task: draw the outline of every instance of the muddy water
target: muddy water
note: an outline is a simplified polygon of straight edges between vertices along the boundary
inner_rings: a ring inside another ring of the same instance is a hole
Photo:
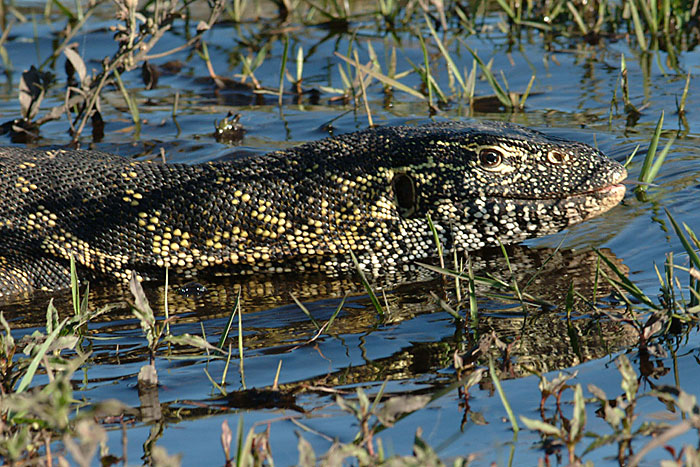
[[[621,391],[614,357],[625,351],[649,384],[678,384],[687,391],[698,393],[698,334],[692,331],[682,343],[665,342],[650,375],[647,361],[637,350],[638,337],[632,328],[611,318],[625,309],[602,279],[595,290],[597,257],[592,248],[600,249],[652,298],[659,294],[654,264],[663,264],[665,253],[674,251],[678,265],[689,264],[663,210],[668,208],[678,220],[700,231],[700,120],[697,114],[697,52],[680,53],[680,70],[668,69],[664,52],[641,56],[622,40],[594,45],[561,39],[546,43],[536,31],[511,38],[497,27],[500,15],[487,15],[480,35],[446,37],[458,68],[470,70],[473,61],[462,40],[503,73],[511,90],[524,91],[533,73],[536,78],[524,112],[512,113],[488,103],[475,108],[454,102],[432,118],[426,104],[398,90],[388,96],[376,80],[368,83],[369,104],[375,124],[415,124],[437,119],[467,118],[508,120],[596,146],[623,163],[636,146],[646,147],[661,111],[666,114],[662,144],[673,134],[679,135],[658,178],[644,200],[629,193],[622,204],[606,214],[560,234],[536,240],[508,249],[516,280],[548,305],[527,305],[479,288],[479,322],[464,329],[441,307],[440,300],[455,304],[464,286],[424,270],[407,277],[379,279],[374,283],[387,314],[380,317],[356,277],[331,279],[315,276],[262,276],[201,281],[208,291],[201,296],[184,296],[169,288],[169,310],[178,318],[171,326],[172,334],[203,334],[214,344],[224,330],[240,289],[244,332],[244,373],[239,372],[235,334],[232,340],[234,359],[225,378],[226,396],[212,386],[204,371],[220,382],[226,363],[191,349],[160,348],[156,363],[161,381],[156,395],[161,411],[147,410],[136,389],[136,375],[148,357],[145,339],[127,304],[132,299],[126,287],[93,284],[90,299],[95,309],[109,303],[115,308],[90,325],[94,351],[75,396],[93,402],[113,397],[136,409],[127,428],[129,460],[137,461],[153,441],[172,452],[182,452],[184,464],[222,463],[219,435],[223,419],[233,427],[241,416],[246,427],[271,425],[271,449],[279,465],[296,462],[298,422],[311,429],[302,434],[319,453],[327,449],[334,438],[349,443],[359,429],[353,417],[336,407],[331,388],[351,397],[357,386],[374,395],[386,380],[386,395],[434,395],[436,400],[380,434],[387,453],[407,454],[417,426],[442,457],[475,454],[477,461],[533,465],[543,454],[537,433],[524,431],[514,440],[501,403],[488,378],[470,391],[468,409],[457,390],[441,391],[455,382],[454,353],[469,360],[480,339],[494,335],[510,346],[507,351],[492,349],[474,357],[473,364],[483,367],[491,354],[500,366],[503,385],[516,414],[537,418],[540,395],[533,372],[578,371],[577,383],[598,385],[613,397]],[[129,157],[158,158],[163,148],[167,161],[191,163],[249,156],[368,126],[364,108],[339,99],[325,88],[343,88],[334,51],[346,55],[353,33],[361,61],[368,61],[369,43],[383,64],[396,46],[398,72],[424,62],[420,43],[408,33],[377,35],[374,21],[352,23],[348,32],[300,26],[289,31],[290,52],[304,47],[304,88],[315,91],[299,96],[288,92],[279,107],[276,95],[256,94],[243,85],[216,89],[197,55],[184,50],[152,63],[163,67],[156,89],[145,90],[138,70],[122,75],[138,105],[143,123],[135,129],[118,88],[109,86],[103,96],[104,137],[93,142],[88,131],[80,143]],[[241,71],[241,57],[250,57],[269,40],[271,51],[254,74],[265,87],[278,87],[283,42],[265,32],[279,27],[274,22],[262,20],[238,25],[222,24],[205,36],[213,66],[220,76],[235,78]],[[31,22],[16,24],[5,45],[11,65],[0,78],[0,123],[20,116],[17,93],[21,71],[43,61],[57,43],[53,33],[63,22],[48,23],[30,4],[22,4],[24,14],[37,16],[36,36]],[[92,19],[75,41],[89,68],[99,68],[101,58],[114,52],[110,18]],[[18,336],[42,327],[49,295],[39,295],[2,306]],[[243,139],[230,144],[215,141],[213,125],[230,111],[239,114],[246,131]],[[475,258],[476,273],[512,280],[501,251],[485,251]],[[621,54],[626,55],[631,99],[643,113],[630,119],[621,102],[610,104],[618,86]],[[43,125],[36,145],[64,145],[70,140],[66,118]],[[50,69],[59,79],[42,104],[44,110],[63,102],[63,57]],[[579,303],[567,318],[565,297],[571,283],[582,296],[597,300],[596,310]],[[318,323],[326,322],[346,298],[332,328],[315,339],[317,328],[291,297],[299,299]],[[682,120],[674,112],[688,72],[692,73],[686,113]],[[146,291],[156,312],[162,312],[165,292],[163,284],[151,284]],[[156,53],[184,43],[182,24],[166,35]],[[451,88],[444,63],[433,50],[436,82],[447,92]],[[270,389],[279,363],[282,394],[271,396],[245,388]],[[615,456],[615,448],[601,448],[584,458],[602,463]],[[643,419],[664,407],[649,398],[639,406]],[[113,426],[109,438],[110,451],[121,453],[121,431]],[[70,314],[69,295],[53,294],[60,312]],[[604,423],[590,410],[588,430],[604,432]],[[628,167],[632,180],[638,175],[643,159],[637,156]],[[477,97],[493,94],[486,82],[477,80]],[[688,434],[673,440],[674,445],[697,442],[697,435]],[[401,82],[420,90],[420,80],[414,72]],[[660,449],[649,456],[652,461],[667,458]],[[180,98],[176,117],[172,113],[176,93]],[[177,72],[164,63],[179,60]]]

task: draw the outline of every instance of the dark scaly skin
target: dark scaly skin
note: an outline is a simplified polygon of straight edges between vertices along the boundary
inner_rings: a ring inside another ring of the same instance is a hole
[[[329,138],[256,158],[194,165],[136,162],[98,151],[40,150],[0,147],[0,195],[4,205],[0,217],[0,294],[67,287],[70,254],[92,276],[110,276],[126,282],[134,271],[141,279],[164,278],[164,267],[186,279],[202,272],[223,273],[310,271],[333,273],[354,269],[349,253],[351,249],[365,269],[376,272],[398,270],[415,260],[432,255],[436,249],[426,218],[429,214],[446,249],[468,250],[550,234],[611,209],[622,199],[625,189],[619,183],[627,176],[624,168],[587,145],[558,139],[523,127],[493,122],[467,123],[448,122],[415,127],[385,127]]]

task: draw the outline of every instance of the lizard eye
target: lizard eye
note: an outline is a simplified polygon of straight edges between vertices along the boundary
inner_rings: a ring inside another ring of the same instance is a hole
[[[502,154],[498,151],[492,148],[482,149],[479,153],[479,162],[481,166],[487,169],[492,169],[498,166],[502,163],[503,158]]]
[[[566,156],[560,152],[556,151],[549,151],[547,155],[547,158],[550,163],[555,164],[559,164],[563,163],[566,159]]]
[[[418,199],[416,187],[412,177],[404,173],[397,173],[392,180],[392,187],[396,203],[400,213],[403,217],[409,216],[417,210],[418,206]]]

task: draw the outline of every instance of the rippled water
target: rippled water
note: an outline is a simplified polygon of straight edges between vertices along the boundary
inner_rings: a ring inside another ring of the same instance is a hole
[[[554,303],[554,309],[529,308],[527,316],[516,301],[491,296],[480,290],[478,327],[466,334],[440,306],[437,299],[455,300],[455,282],[424,271],[414,277],[379,281],[375,284],[388,314],[381,320],[356,277],[330,279],[314,276],[264,276],[203,282],[209,291],[201,297],[183,297],[170,290],[169,309],[180,318],[171,325],[172,334],[205,334],[210,342],[218,341],[241,289],[244,336],[244,378],[235,357],[228,370],[225,397],[209,382],[204,369],[219,382],[227,361],[203,357],[200,352],[162,347],[158,353],[160,418],[142,409],[127,425],[129,460],[136,463],[150,440],[184,456],[184,464],[223,464],[219,436],[223,419],[234,427],[240,416],[246,427],[271,428],[272,451],[279,466],[296,462],[298,431],[321,453],[335,440],[351,442],[358,429],[355,419],[339,409],[329,388],[351,395],[358,386],[374,395],[386,380],[386,395],[435,394],[455,381],[453,354],[475,345],[474,337],[493,333],[511,344],[512,367],[503,369],[503,387],[516,413],[537,419],[540,396],[536,378],[527,369],[579,371],[578,383],[594,383],[614,397],[621,391],[614,356],[626,351],[640,374],[647,363],[636,349],[637,335],[624,324],[594,317],[586,309],[575,309],[573,322],[581,337],[582,352],[577,356],[569,341],[563,303],[570,283],[586,297],[591,296],[597,258],[592,248],[601,249],[651,297],[658,295],[658,281],[653,265],[662,265],[665,253],[674,251],[678,265],[689,262],[662,209],[700,231],[700,120],[697,115],[697,52],[691,50],[679,56],[682,73],[666,67],[664,52],[641,56],[622,40],[592,46],[575,40],[555,39],[544,53],[541,35],[525,31],[515,43],[497,27],[499,15],[488,15],[481,35],[449,38],[449,49],[459,68],[472,69],[472,59],[462,40],[506,77],[511,90],[524,91],[533,73],[536,78],[525,112],[475,112],[456,104],[441,111],[434,119],[466,118],[508,120],[596,146],[622,163],[639,144],[644,151],[660,113],[665,110],[664,138],[679,134],[647,199],[641,200],[629,193],[620,207],[560,234],[527,242],[508,251],[519,283],[527,282],[541,264],[554,255],[527,291]],[[104,139],[93,142],[86,131],[82,144],[131,157],[153,157],[163,148],[169,162],[195,163],[222,158],[245,157],[327,136],[330,124],[334,135],[367,127],[365,110],[331,100],[332,94],[285,96],[281,107],[274,95],[256,95],[245,89],[216,89],[197,55],[184,51],[152,63],[180,60],[183,68],[177,73],[163,72],[156,89],[144,90],[138,69],[123,76],[138,104],[143,122],[137,135],[118,88],[109,88],[103,95]],[[459,393],[453,389],[380,434],[387,453],[408,453],[417,427],[442,457],[476,454],[478,463],[507,463],[511,455],[517,465],[534,465],[543,454],[537,433],[524,431],[514,440],[501,403],[488,378],[470,391],[468,414]],[[94,401],[115,398],[134,408],[144,407],[136,387],[136,376],[147,358],[146,341],[126,302],[132,299],[125,286],[92,285],[91,305],[116,304],[115,309],[90,325],[94,354],[76,384],[76,397]],[[15,24],[5,46],[12,66],[0,78],[0,123],[19,116],[17,92],[21,71],[43,61],[57,43],[53,33],[64,23],[49,23],[29,4],[21,4],[22,12],[37,19],[36,34],[32,22]],[[304,86],[342,87],[334,52],[346,53],[350,36],[320,28],[298,27],[289,32],[290,52],[302,45],[305,52]],[[230,78],[240,71],[240,54],[248,56],[276,25],[265,20],[241,24],[221,24],[204,36],[217,74]],[[682,343],[666,342],[665,353],[651,363],[662,370],[642,381],[643,385],[677,384],[698,395],[698,335],[693,331]],[[382,62],[397,45],[398,71],[423,62],[421,45],[408,35],[379,37],[372,22],[351,24],[363,62],[370,43]],[[421,124],[431,119],[426,105],[398,91],[388,98],[375,80],[368,89],[375,124]],[[93,19],[75,41],[89,68],[100,68],[99,59],[115,50],[109,19]],[[42,327],[49,296],[43,295],[2,306],[18,336]],[[246,132],[242,143],[232,146],[215,142],[213,125],[230,111],[240,114]],[[610,109],[614,91],[619,96],[620,55],[626,55],[632,102],[643,110],[637,122],[630,123],[620,101]],[[277,88],[283,44],[275,37],[269,56],[255,74],[265,87]],[[476,261],[477,273],[489,273],[511,280],[501,252],[489,250]],[[38,145],[64,145],[70,140],[65,118],[42,126]],[[330,330],[309,344],[317,329],[291,297],[294,293],[318,322],[327,321],[347,294],[347,301]],[[244,388],[270,388],[280,361],[283,398],[266,398]],[[48,93],[42,109],[61,103],[64,61],[61,57],[51,71],[59,76],[58,89]],[[673,113],[685,82],[685,72],[692,74],[685,120]],[[153,52],[166,50],[184,42],[182,26],[176,26]],[[146,287],[154,309],[162,313],[164,291],[161,284]],[[615,456],[615,448],[597,450],[583,458],[604,464]],[[646,398],[638,408],[645,418],[664,408],[656,399]],[[445,66],[435,54],[435,73],[442,88],[449,89]],[[121,433],[118,426],[109,431],[110,451],[121,452]],[[69,293],[53,295],[62,314],[71,313]],[[603,421],[589,412],[587,429],[603,431]],[[643,159],[638,155],[629,167],[631,180],[637,178]],[[697,444],[697,434],[689,432],[673,442]],[[416,73],[401,80],[412,88],[421,86]],[[485,82],[477,81],[477,96],[492,93]],[[648,457],[649,464],[668,457],[659,449]],[[611,299],[607,312],[620,311],[622,305]],[[175,93],[179,93],[178,114],[171,117]],[[601,283],[600,298],[612,291]]]

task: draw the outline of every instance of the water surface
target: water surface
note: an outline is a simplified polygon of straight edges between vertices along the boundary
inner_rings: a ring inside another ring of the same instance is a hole
[[[358,430],[357,420],[334,404],[336,392],[352,400],[358,386],[373,396],[386,381],[385,395],[435,395],[434,401],[379,434],[387,453],[409,454],[416,427],[443,458],[474,455],[476,464],[534,465],[544,454],[538,433],[524,430],[514,439],[501,402],[488,376],[469,392],[468,407],[457,389],[440,392],[455,382],[454,353],[468,355],[481,337],[493,334],[511,346],[506,354],[493,348],[474,362],[478,368],[488,364],[487,353],[496,359],[506,394],[516,414],[537,419],[540,395],[534,370],[554,376],[557,370],[578,371],[577,383],[598,385],[613,398],[621,392],[616,357],[625,352],[636,367],[644,390],[667,383],[698,395],[698,335],[694,330],[683,341],[661,341],[664,352],[652,362],[660,370],[646,375],[634,329],[582,306],[573,311],[573,322],[566,319],[564,300],[571,282],[584,297],[592,297],[598,259],[593,249],[600,249],[650,297],[658,296],[659,284],[653,264],[662,265],[667,252],[674,252],[676,264],[688,266],[688,259],[663,210],[700,231],[700,123],[695,79],[699,70],[696,50],[680,53],[678,69],[668,68],[666,53],[641,54],[624,39],[592,45],[573,39],[549,39],[530,29],[516,38],[498,28],[503,16],[489,12],[478,35],[446,35],[449,49],[459,69],[471,70],[472,58],[464,42],[506,77],[510,89],[523,92],[534,73],[534,85],[524,111],[513,113],[495,106],[474,110],[456,101],[433,116],[425,103],[399,91],[387,95],[375,79],[367,87],[374,124],[418,124],[434,120],[475,118],[511,121],[596,146],[622,163],[638,145],[644,152],[662,110],[666,116],[661,146],[673,135],[678,136],[657,179],[644,200],[628,192],[623,203],[604,215],[561,233],[508,249],[518,283],[526,283],[543,263],[547,263],[527,291],[552,302],[553,308],[523,307],[515,300],[492,297],[487,290],[479,290],[479,325],[465,330],[440,306],[439,300],[456,301],[455,281],[424,271],[410,279],[378,280],[374,283],[388,314],[380,318],[357,277],[267,276],[202,281],[208,290],[202,297],[184,297],[169,289],[169,311],[179,318],[170,326],[173,334],[203,335],[216,344],[241,290],[245,374],[239,372],[236,333],[230,339],[233,349],[222,395],[204,372],[220,383],[227,360],[208,358],[201,351],[163,346],[157,352],[159,414],[147,409],[137,390],[136,376],[148,357],[145,337],[127,302],[134,300],[124,286],[91,285],[91,307],[113,304],[116,308],[89,325],[93,353],[84,371],[75,377],[76,398],[94,402],[113,397],[136,409],[127,424],[128,460],[137,464],[153,442],[183,456],[183,464],[223,464],[219,438],[222,421],[271,430],[271,449],[279,466],[297,462],[297,432],[321,454],[335,441],[352,442]],[[188,49],[151,62],[163,69],[156,89],[145,90],[138,70],[122,74],[125,84],[138,104],[142,123],[135,129],[120,91],[112,85],[101,95],[105,137],[94,140],[86,130],[79,144],[136,158],[159,157],[162,148],[168,162],[198,163],[218,159],[245,157],[367,127],[368,119],[360,100],[337,101],[326,88],[343,88],[335,52],[346,55],[350,39],[366,64],[371,46],[382,64],[396,47],[398,72],[424,61],[420,44],[411,33],[378,34],[374,20],[351,22],[347,32],[320,27],[288,27],[290,57],[304,47],[304,88],[317,91],[299,96],[289,91],[278,106],[277,95],[254,93],[241,85],[217,90],[200,58]],[[241,23],[224,22],[204,35],[213,66],[220,76],[240,80],[241,57],[251,57],[268,42],[271,52],[254,74],[266,88],[276,89],[284,46],[273,18]],[[63,20],[55,14],[47,21],[41,13],[43,6],[28,2],[18,5],[31,21],[15,24],[5,45],[10,65],[0,79],[0,123],[19,117],[18,85],[22,70],[41,63],[52,51]],[[72,312],[68,292],[17,300],[2,307],[18,336],[43,328],[47,300],[52,296],[62,316]],[[99,69],[101,58],[114,52],[112,18],[97,14],[74,40],[89,69]],[[215,141],[213,124],[229,112],[237,113],[246,131],[243,140],[232,145]],[[630,98],[643,113],[630,120],[621,102],[611,105],[613,94],[618,96],[621,55],[627,58]],[[512,280],[501,251],[486,251],[475,262],[477,272]],[[66,118],[42,125],[37,146],[64,145],[70,142]],[[47,69],[58,76],[39,113],[63,102],[63,56]],[[348,296],[332,327],[311,343],[318,330],[291,297],[298,297],[317,322],[325,322]],[[433,43],[430,47],[434,75],[443,90],[451,89],[445,65]],[[153,51],[157,53],[184,43],[186,32],[178,22]],[[657,400],[648,397],[639,403],[640,424],[665,407]],[[686,114],[682,120],[674,112],[688,72],[692,76]],[[165,290],[161,283],[146,286],[154,310],[162,315]],[[612,446],[589,453],[583,458],[604,465],[616,457]],[[109,450],[120,454],[122,435],[118,425],[109,426]],[[605,432],[606,424],[589,409],[587,430]],[[612,314],[625,310],[622,303],[611,297],[598,308]],[[571,322],[581,339],[579,352],[574,351],[566,325]],[[280,362],[279,384],[284,397],[268,395]],[[628,167],[631,179],[637,178],[643,159],[638,155]],[[645,459],[651,465],[669,456],[658,448]],[[671,442],[697,444],[697,433],[689,432]],[[420,77],[412,72],[401,82],[420,90]],[[478,79],[476,96],[493,95],[487,83]],[[596,297],[606,297],[614,291],[602,280]],[[167,61],[180,61],[179,72],[166,71]],[[176,118],[172,114],[176,92],[180,96]]]

